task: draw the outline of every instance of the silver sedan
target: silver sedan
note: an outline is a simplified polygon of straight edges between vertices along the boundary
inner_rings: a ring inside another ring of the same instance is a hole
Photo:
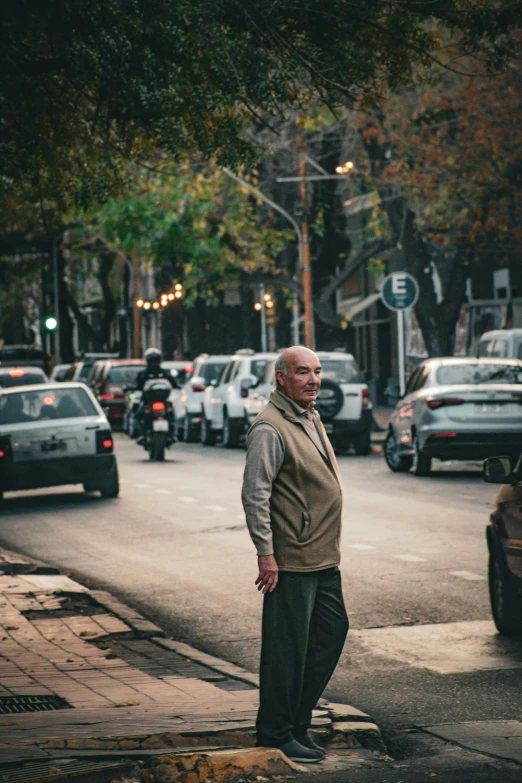
[[[419,365],[410,377],[404,397],[400,399],[393,412],[384,446],[384,455],[389,468],[395,472],[412,470],[417,475],[429,475],[434,457],[443,460],[479,460],[499,454],[517,458],[522,448],[522,361],[502,359],[441,358],[426,360]]]
[[[69,484],[82,484],[86,491],[98,490],[105,499],[118,496],[119,483],[111,429],[106,417],[90,391],[81,383],[62,383],[56,384],[18,386],[0,391],[0,497],[7,491],[25,490]]]

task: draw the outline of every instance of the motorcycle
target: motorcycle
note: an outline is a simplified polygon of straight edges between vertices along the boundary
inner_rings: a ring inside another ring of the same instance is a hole
[[[144,384],[141,400],[143,407],[142,417],[143,427],[143,440],[142,444],[148,452],[151,460],[164,461],[165,451],[175,440],[173,407],[169,400],[172,390],[172,386],[169,381],[162,379],[151,379]]]

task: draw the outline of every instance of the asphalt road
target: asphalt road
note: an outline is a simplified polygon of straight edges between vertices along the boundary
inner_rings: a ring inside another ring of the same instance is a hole
[[[391,474],[378,454],[339,458],[345,496],[342,573],[351,629],[345,651],[327,694],[335,700],[351,703],[373,716],[382,728],[395,761],[352,780],[423,781],[433,768],[439,779],[491,783],[518,778],[522,771],[446,744],[412,728],[418,726],[481,720],[520,719],[522,712],[522,645],[498,639],[491,623],[487,587],[487,553],[484,530],[497,490],[483,482],[476,466],[439,469],[429,478]],[[110,590],[162,625],[170,634],[201,649],[257,671],[262,600],[254,586],[256,559],[246,528],[239,498],[245,452],[183,444],[173,446],[165,463],[150,463],[142,449],[122,436],[116,438],[122,491],[118,501],[105,501],[74,488],[7,495],[0,516],[0,544],[54,565],[89,584]]]

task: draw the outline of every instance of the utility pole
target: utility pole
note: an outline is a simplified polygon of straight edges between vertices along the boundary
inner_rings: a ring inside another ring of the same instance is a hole
[[[55,364],[61,363],[61,327],[60,308],[59,285],[58,253],[57,248],[56,236],[54,233],[52,246],[53,264],[54,300],[54,305],[56,324],[54,335],[55,347]]]
[[[133,354],[134,358],[141,358],[141,312],[137,304],[138,299],[140,295],[140,259],[138,251],[133,251],[131,264],[132,274],[133,320]]]
[[[301,135],[299,142],[299,174],[301,179],[299,183],[302,212],[301,232],[302,236],[303,285],[304,299],[304,324],[305,344],[307,348],[314,349],[314,336],[312,302],[312,281],[310,259],[309,230],[307,214],[307,193],[306,170],[306,151],[304,135]]]

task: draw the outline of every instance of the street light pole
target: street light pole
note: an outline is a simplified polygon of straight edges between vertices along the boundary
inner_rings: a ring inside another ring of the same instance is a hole
[[[304,137],[305,136],[301,135],[299,145],[299,172],[301,179],[299,183],[302,209],[302,220],[301,227],[303,250],[303,280],[305,323],[305,346],[313,350],[315,346],[314,343],[312,301],[312,281],[310,259],[309,230],[307,215],[307,201],[306,162],[305,157],[306,151]]]
[[[58,256],[56,242],[56,235],[53,235],[53,242],[52,247],[53,261],[54,303],[56,326],[54,334],[55,348],[55,364],[61,364],[61,359],[60,330],[61,332],[59,297],[59,281]]]
[[[300,227],[293,217],[277,203],[273,201],[263,193],[241,177],[236,174],[226,167],[222,167],[222,171],[228,176],[242,186],[246,188],[255,195],[260,198],[272,208],[277,211],[287,219],[291,224],[296,234],[298,242],[298,267],[303,270],[303,236]],[[294,344],[299,344],[299,304],[296,291],[294,291],[292,332]]]
[[[141,358],[141,315],[140,308],[136,305],[140,294],[139,255],[137,251],[133,251],[132,256],[132,262],[130,265],[132,281],[133,311],[133,354],[134,358]]]

